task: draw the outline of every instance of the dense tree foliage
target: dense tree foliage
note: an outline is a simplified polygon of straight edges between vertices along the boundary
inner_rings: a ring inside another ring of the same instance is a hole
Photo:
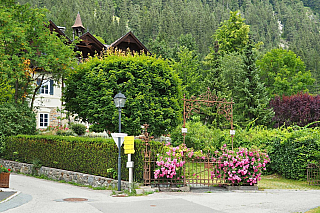
[[[257,54],[256,44],[253,43],[249,38],[249,26],[244,24],[244,20],[238,12],[232,12],[229,20],[223,22],[214,36],[217,40],[214,47],[205,59],[206,59],[205,63],[210,67],[206,81],[211,80],[213,88],[217,94],[221,97],[233,98],[234,102],[234,119],[238,125],[245,126],[253,121],[261,125],[267,125],[273,116],[272,110],[268,109],[269,99],[264,85],[259,76],[260,72],[256,66]],[[222,48],[219,47],[221,43]]]
[[[277,96],[271,100],[270,104],[275,112],[275,116],[272,120],[275,122],[275,126],[278,127],[283,125],[288,126],[295,125],[302,126],[302,127],[314,122],[320,120],[320,95],[313,96],[307,93],[300,93],[290,96],[283,96],[281,97]],[[319,123],[314,123],[313,126],[319,126]]]
[[[15,0],[2,0],[0,6],[0,82],[6,81],[11,88],[8,91],[15,89],[14,99],[16,103],[24,103],[27,98],[32,96],[31,107],[32,108],[35,96],[43,81],[50,78],[58,81],[61,77],[73,64],[73,47],[66,46],[61,39],[49,30],[48,25],[48,21],[45,15],[45,10],[41,9],[32,9],[27,5],[23,5],[15,4]],[[37,79],[39,83],[36,86]]]
[[[270,97],[277,95],[292,95],[297,93],[301,91],[308,91],[307,86],[312,85],[315,79],[311,78],[311,72],[306,70],[304,62],[293,52],[282,49],[274,49],[262,56],[262,59],[257,61],[257,64],[261,71],[260,75],[262,79],[265,83]]]
[[[34,113],[27,105],[8,103],[4,103],[0,105],[0,136],[8,136],[22,134],[31,134],[31,135],[36,133],[36,118]],[[0,141],[1,143],[1,138]]]
[[[150,126],[150,133],[157,135],[164,134],[171,129],[181,123],[182,111],[182,104],[181,83],[178,77],[165,60],[147,56],[111,54],[101,58],[94,58],[90,59],[85,63],[79,65],[66,81],[66,89],[64,93],[66,104],[66,110],[77,114],[80,119],[94,124],[112,132],[118,132],[118,112],[113,102],[113,97],[120,91],[126,96],[127,100],[125,106],[122,110],[122,127],[125,132],[131,135],[137,135],[141,133],[141,125],[147,122]]]
[[[225,54],[231,53],[234,52],[241,52],[247,44],[249,40],[249,33],[250,29],[249,25],[246,25],[244,21],[245,19],[241,18],[240,11],[236,11],[234,12],[230,12],[230,18],[222,23],[222,24],[217,30],[213,37],[215,41],[218,41],[219,45],[219,49],[220,53]]]
[[[270,109],[268,109],[269,100],[268,95],[266,89],[264,85],[260,80],[259,71],[256,66],[256,54],[254,49],[254,45],[249,41],[243,52],[242,57],[243,64],[242,71],[236,78],[235,84],[232,95],[234,99],[235,103],[235,119],[240,125],[244,126],[253,121],[257,124],[262,125],[268,124],[273,116],[273,111]]]

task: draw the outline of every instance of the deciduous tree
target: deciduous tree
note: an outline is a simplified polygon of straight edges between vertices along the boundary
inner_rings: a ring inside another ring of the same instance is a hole
[[[31,109],[33,106],[33,102],[37,93],[43,81],[50,78],[59,81],[64,74],[74,65],[75,58],[73,56],[73,47],[66,45],[61,38],[49,30],[48,25],[48,21],[45,16],[45,10],[41,9],[32,9],[28,4],[24,5],[16,4],[14,0],[2,0],[0,7],[0,69],[1,79],[8,79],[8,83],[15,89],[14,99],[16,103],[24,103],[27,98],[31,96]],[[37,78],[39,85],[36,84]]]
[[[261,71],[261,79],[265,84],[267,88],[268,93],[270,97],[274,97],[276,95],[282,96],[283,95],[292,95],[297,93],[301,91],[308,91],[307,86],[312,85],[315,80],[311,76],[311,72],[306,70],[304,62],[293,52],[289,50],[279,49],[274,49],[265,54],[262,59],[257,61],[257,65]]]

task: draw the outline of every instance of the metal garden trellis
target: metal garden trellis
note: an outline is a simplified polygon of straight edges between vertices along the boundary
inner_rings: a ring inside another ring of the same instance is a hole
[[[186,119],[191,117],[190,116],[192,115],[192,111],[194,111],[200,114],[200,110],[201,106],[209,107],[216,106],[217,106],[217,113],[221,114],[225,114],[225,118],[231,123],[231,132],[230,130],[232,145],[232,150],[233,148],[233,139],[234,135],[233,122],[233,106],[234,102],[232,100],[228,101],[224,98],[220,98],[215,95],[211,93],[210,89],[208,86],[206,93],[204,93],[198,96],[193,96],[189,99],[186,99],[185,94],[183,99],[184,103],[184,110],[183,117],[184,119],[183,128],[185,128]],[[185,137],[186,133],[184,132],[183,142],[185,143]]]

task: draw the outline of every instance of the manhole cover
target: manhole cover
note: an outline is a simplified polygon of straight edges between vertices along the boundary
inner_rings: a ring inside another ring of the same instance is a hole
[[[65,198],[67,199],[63,199],[63,201],[72,202],[79,202],[88,201],[88,199],[82,198]]]

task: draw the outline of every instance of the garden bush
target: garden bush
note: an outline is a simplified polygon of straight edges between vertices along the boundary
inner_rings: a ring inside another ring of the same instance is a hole
[[[52,167],[62,169],[107,177],[110,176],[110,169],[114,169],[117,170],[118,156],[118,149],[115,143],[112,139],[77,137],[48,136],[42,135],[29,136],[23,135],[19,135],[6,138],[6,145],[4,155],[5,159],[28,163],[32,163],[36,159],[40,161],[43,166]],[[144,143],[140,140],[135,140],[135,154],[132,155],[132,159],[135,163],[134,170],[134,175],[135,181],[142,182],[143,176],[143,153],[145,149]],[[126,167],[127,157],[121,148],[122,163],[121,167],[122,177],[123,180],[128,180],[128,170]],[[163,147],[163,143],[150,141],[150,145],[155,152],[160,152]]]
[[[320,95],[313,96],[307,93],[300,93],[290,96],[284,96],[280,97],[278,96],[271,100],[270,104],[273,109],[275,113],[273,120],[275,123],[275,127],[279,127],[283,125],[288,126],[297,125],[302,127],[307,125],[311,123],[310,127],[319,126],[319,122],[314,122],[320,120]]]
[[[86,132],[86,126],[82,124],[78,124],[79,123],[75,124],[72,124],[71,126],[71,130],[72,128],[73,132],[80,136],[85,134]]]
[[[8,136],[22,134],[36,134],[36,117],[34,112],[26,105],[18,104],[5,103],[0,105],[0,135],[4,136]]]
[[[221,147],[230,137],[227,133],[227,131],[222,131],[219,129],[212,129],[205,125],[200,121],[199,117],[194,117],[194,120],[191,122],[186,122],[186,126],[188,133],[186,133],[185,142],[186,145],[195,149],[196,150],[202,150],[207,151],[211,149],[211,150],[215,150]],[[177,146],[183,143],[183,135],[181,131],[182,125],[181,123],[175,130],[171,132],[172,144],[173,146]]]

